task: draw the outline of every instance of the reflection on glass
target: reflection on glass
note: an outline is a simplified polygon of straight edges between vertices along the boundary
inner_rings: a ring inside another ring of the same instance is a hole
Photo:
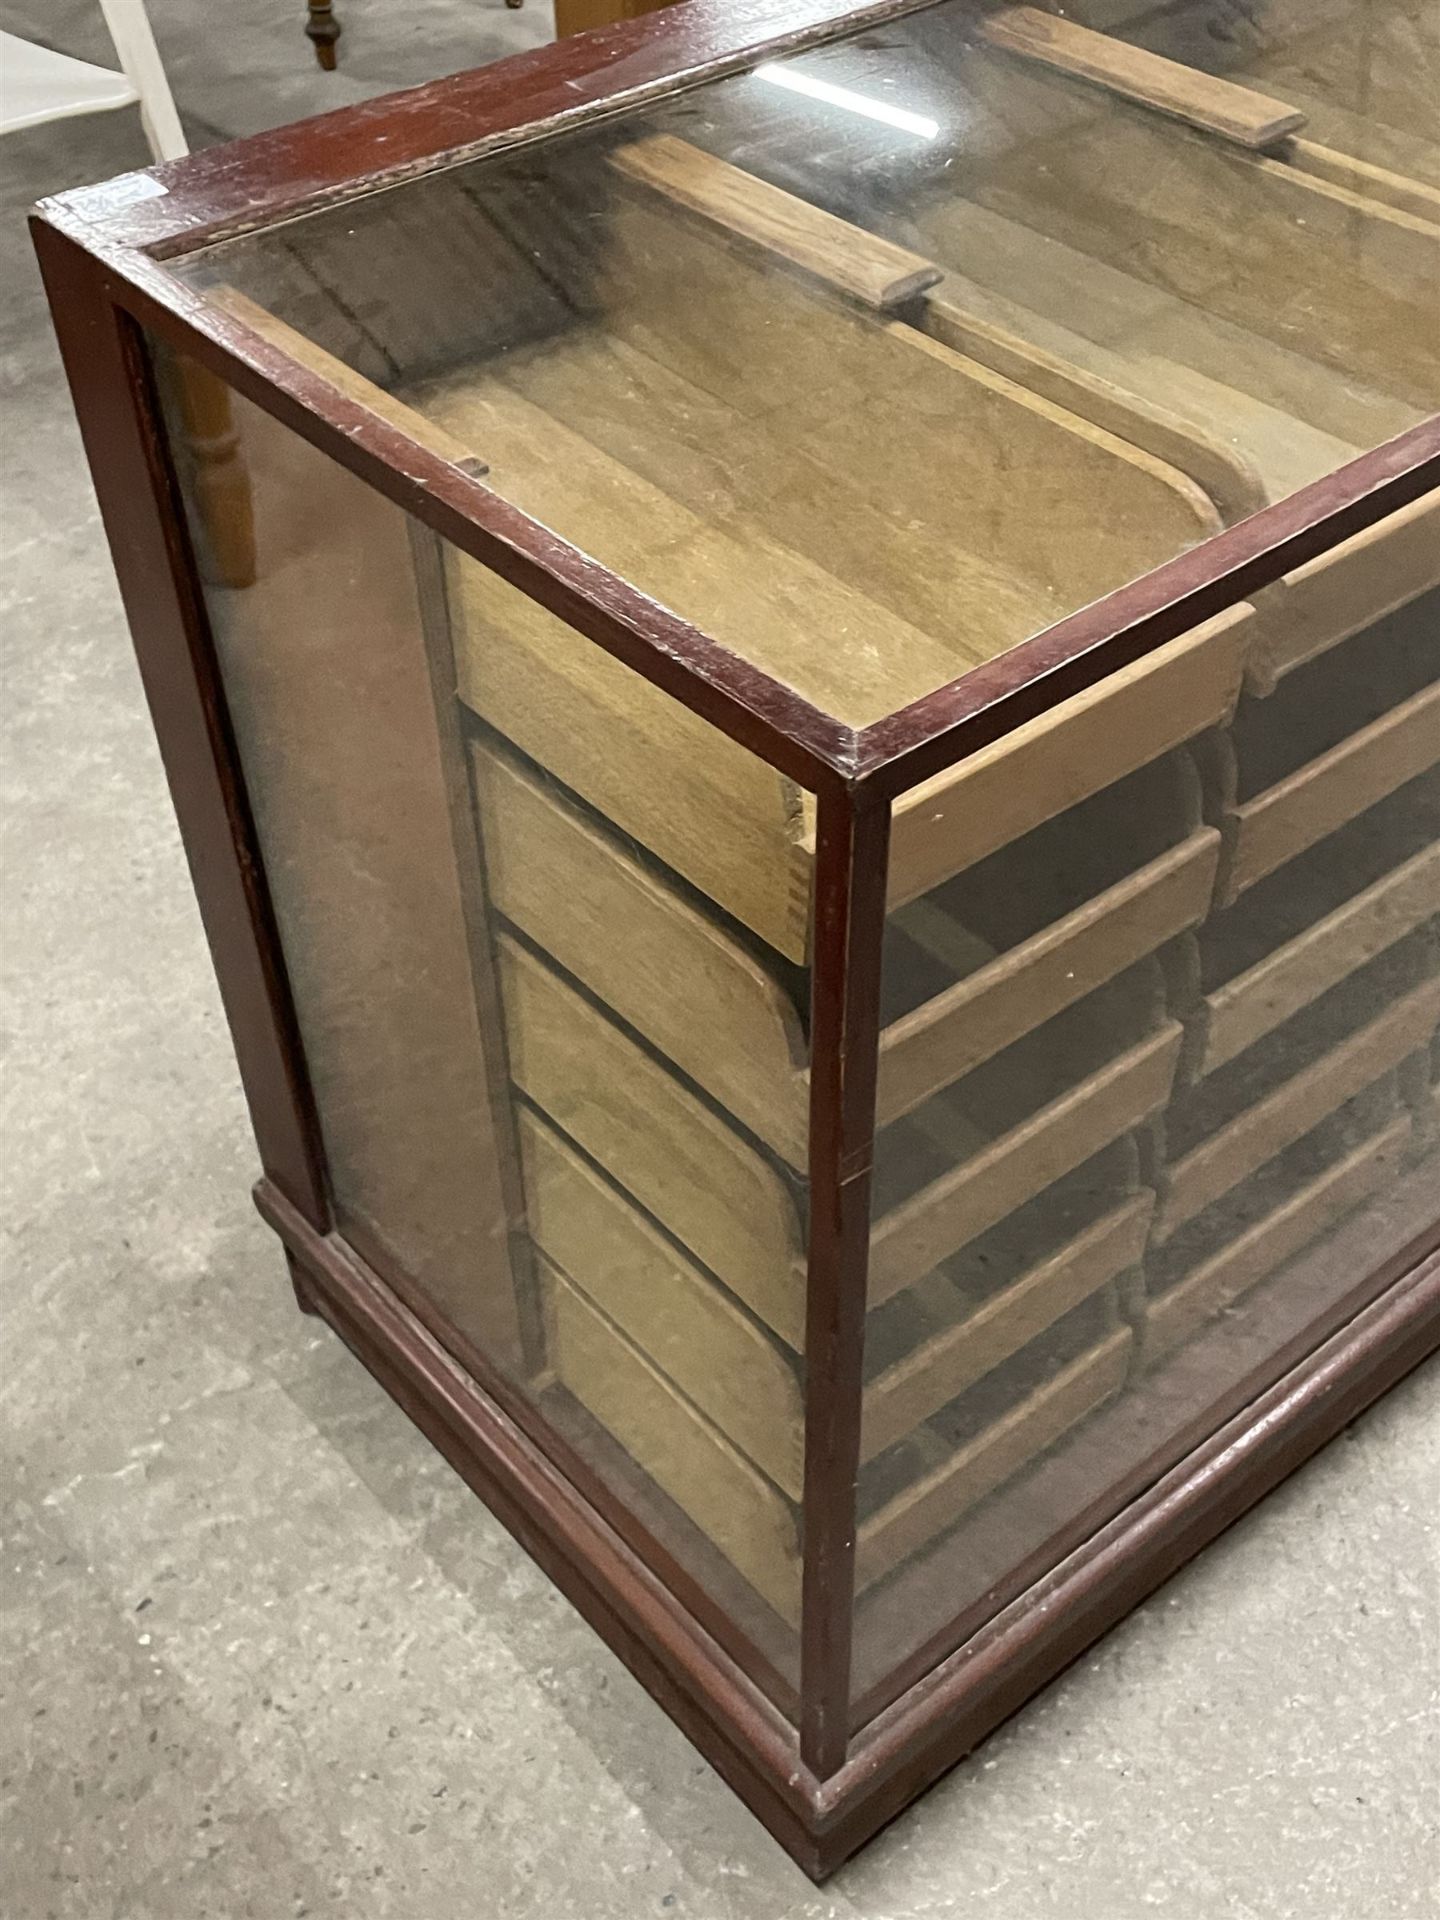
[[[207,587],[207,606],[322,1129],[338,1229],[481,1372],[499,1367],[541,1417],[545,1436],[585,1468],[641,1550],[785,1706],[794,1696],[800,1591],[808,1109],[808,848],[791,831],[807,805],[800,791],[473,564],[258,409],[164,357],[159,370]],[[688,750],[697,772],[688,819],[659,775],[665,751]],[[774,936],[768,947],[718,904],[732,895]],[[624,827],[645,826],[676,863],[666,867]],[[224,487],[206,470],[223,437]],[[499,622],[510,621],[510,649],[493,646]]]
[[[439,173],[188,259],[180,270],[352,390],[355,373],[416,409],[505,496],[844,722],[871,723],[1421,419],[1439,405],[1440,187],[1427,183],[1426,156],[1437,146],[1432,12],[1400,0],[1237,14],[1202,0],[1159,13],[1100,4],[1065,16],[942,5],[582,132]]]

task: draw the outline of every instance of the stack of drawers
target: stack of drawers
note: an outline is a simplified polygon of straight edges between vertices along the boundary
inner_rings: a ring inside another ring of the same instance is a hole
[[[859,1587],[882,1580],[1382,1186],[1417,1148],[1422,1059],[1440,1012],[1430,920],[1440,907],[1430,805],[1437,670],[1412,607],[1352,639],[1347,607],[1373,625],[1379,581],[1403,604],[1435,565],[1433,501],[1129,670],[897,804],[884,973],[857,1553]],[[807,1223],[809,798],[482,569],[451,555],[445,595],[497,950],[525,1197],[552,1374],[787,1622],[798,1619]],[[882,316],[907,264],[853,229],[810,231],[816,255],[790,274],[810,210],[764,198],[732,170],[662,136],[612,155],[603,322],[416,391],[415,403],[488,462],[497,486],[834,713],[863,724],[1088,594],[1098,571],[1118,585],[1149,534],[1157,556],[1225,518],[1206,458],[1179,468],[1018,383],[936,342],[953,275],[925,296],[927,334]],[[882,407],[949,419],[971,497],[978,462],[995,462],[993,539],[967,550],[943,442],[917,485],[904,430],[877,431]],[[1044,477],[1045,544],[1007,518],[1017,460]],[[1264,490],[1294,483],[1275,436]],[[732,488],[738,473],[768,476],[761,506]],[[954,619],[957,575],[975,596],[970,624]]]
[[[1400,1163],[1429,1146],[1429,1053],[1440,1008],[1440,596],[1432,589],[1353,635],[1310,627],[1301,646],[1284,649],[1286,598],[1250,677],[1264,692],[1246,693],[1232,726],[1205,742],[1214,809],[1226,838],[1214,908],[1176,969],[1189,1019],[1177,1094],[1165,1119],[1160,1192],[1146,1274],[1152,1298],[1145,1334],[1149,1353],[1164,1354],[1392,1179]],[[1345,565],[1344,549],[1323,570],[1333,579]],[[1418,518],[1413,509],[1398,522],[1402,537]]]
[[[1156,953],[1204,914],[1219,855],[1219,833],[1199,821],[1199,779],[1184,749],[1166,752],[894,913],[887,957],[862,1451],[860,1580],[876,1580],[1121,1387],[1134,1341],[1126,1311],[1153,1209],[1136,1133],[1165,1109],[1183,1042]],[[530,1233],[539,1252],[554,1373],[789,1620],[798,1606],[797,1505],[802,1476],[806,1098],[803,975],[761,951],[701,897],[492,733],[474,744],[475,789],[497,947]]]

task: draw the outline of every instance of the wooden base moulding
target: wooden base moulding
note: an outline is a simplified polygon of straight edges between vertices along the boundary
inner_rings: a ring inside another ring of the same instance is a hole
[[[301,1306],[324,1318],[811,1878],[825,1880],[892,1818],[1213,1539],[1440,1346],[1440,1252],[1409,1266],[1382,1294],[1138,1496],[1115,1518],[859,1731],[840,1770],[823,1781],[800,1762],[793,1729],[537,1445],[451,1357],[419,1319],[337,1235],[319,1233],[276,1189],[261,1181],[256,1206],[285,1243]]]

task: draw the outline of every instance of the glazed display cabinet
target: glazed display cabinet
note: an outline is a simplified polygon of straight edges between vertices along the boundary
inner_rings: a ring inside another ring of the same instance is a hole
[[[1059,15],[1029,7],[694,0],[684,7],[47,203],[35,233],[243,1075],[263,1165],[256,1203],[283,1243],[301,1306],[327,1319],[811,1874],[822,1875],[1440,1340],[1440,16],[1436,0],[1084,0]]]

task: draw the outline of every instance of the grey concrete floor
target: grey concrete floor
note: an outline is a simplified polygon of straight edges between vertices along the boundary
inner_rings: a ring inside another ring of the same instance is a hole
[[[246,1199],[255,1159],[102,537],[20,220],[36,195],[141,162],[136,125],[120,116],[26,134],[0,149],[0,381],[3,409],[0,992],[5,1270],[0,1295],[0,1920],[273,1920],[306,1914],[404,1920],[543,1915],[548,1920],[912,1920],[973,1915],[1084,1920],[1424,1920],[1440,1887],[1435,1374],[1413,1378],[1151,1602],[822,1891],[813,1890],[334,1339],[294,1313],[279,1256]],[[197,143],[463,66],[544,37],[547,17],[474,0],[350,0],[343,73],[320,77],[295,31],[299,5],[153,6],[184,114]],[[45,29],[72,52],[102,45],[79,0],[3,0],[0,25]]]

